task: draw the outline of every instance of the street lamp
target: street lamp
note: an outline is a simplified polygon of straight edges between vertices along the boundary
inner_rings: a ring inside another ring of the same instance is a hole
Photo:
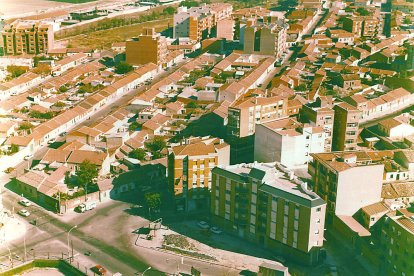
[[[145,272],[151,269],[152,267],[151,266],[149,267],[143,271],[142,276],[144,276]]]
[[[73,229],[77,228],[77,225],[74,226],[68,231],[67,238],[68,254],[68,257],[70,257],[70,250],[69,239],[70,233]]]

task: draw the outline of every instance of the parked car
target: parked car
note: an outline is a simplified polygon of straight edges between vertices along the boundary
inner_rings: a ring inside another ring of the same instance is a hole
[[[55,140],[57,139],[53,138],[49,140],[48,143],[49,145],[54,143],[57,141]]]
[[[33,154],[29,154],[25,156],[24,159],[24,160],[28,160],[32,158],[33,158]]]
[[[216,234],[221,234],[222,232],[222,230],[218,227],[212,227],[211,226],[210,231]]]
[[[91,270],[95,273],[99,275],[106,275],[107,271],[107,270],[100,265],[95,265],[97,266],[94,266]]]
[[[210,228],[209,224],[208,223],[204,221],[200,221],[199,223],[198,221],[198,226],[203,229],[207,229]]]
[[[31,204],[31,202],[30,201],[26,199],[23,199],[19,201],[20,204],[26,207],[30,206]]]
[[[30,212],[25,209],[23,209],[18,212],[21,216],[27,217],[30,216]]]
[[[67,132],[63,132],[58,136],[63,137],[67,135]]]

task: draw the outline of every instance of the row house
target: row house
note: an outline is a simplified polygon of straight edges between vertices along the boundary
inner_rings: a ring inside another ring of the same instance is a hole
[[[41,83],[44,79],[39,75],[35,73],[31,72],[27,72],[16,78],[10,81],[2,83],[0,83],[0,101],[3,101],[11,96],[14,96],[20,94]]]

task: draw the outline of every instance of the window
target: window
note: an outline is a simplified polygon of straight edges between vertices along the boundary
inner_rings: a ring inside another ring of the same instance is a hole
[[[316,210],[316,212],[320,212],[321,210],[321,208],[319,206]]]

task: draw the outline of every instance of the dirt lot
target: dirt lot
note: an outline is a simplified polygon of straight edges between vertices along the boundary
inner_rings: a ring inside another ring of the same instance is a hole
[[[107,49],[111,47],[112,43],[117,42],[121,42],[133,37],[139,36],[141,34],[144,27],[153,27],[159,32],[165,29],[173,23],[172,19],[164,19],[160,20],[154,21],[149,22],[141,23],[134,25],[125,26],[108,30],[104,30],[90,33],[86,35],[80,35],[72,37],[65,39],[70,47],[75,47],[102,48]]]

